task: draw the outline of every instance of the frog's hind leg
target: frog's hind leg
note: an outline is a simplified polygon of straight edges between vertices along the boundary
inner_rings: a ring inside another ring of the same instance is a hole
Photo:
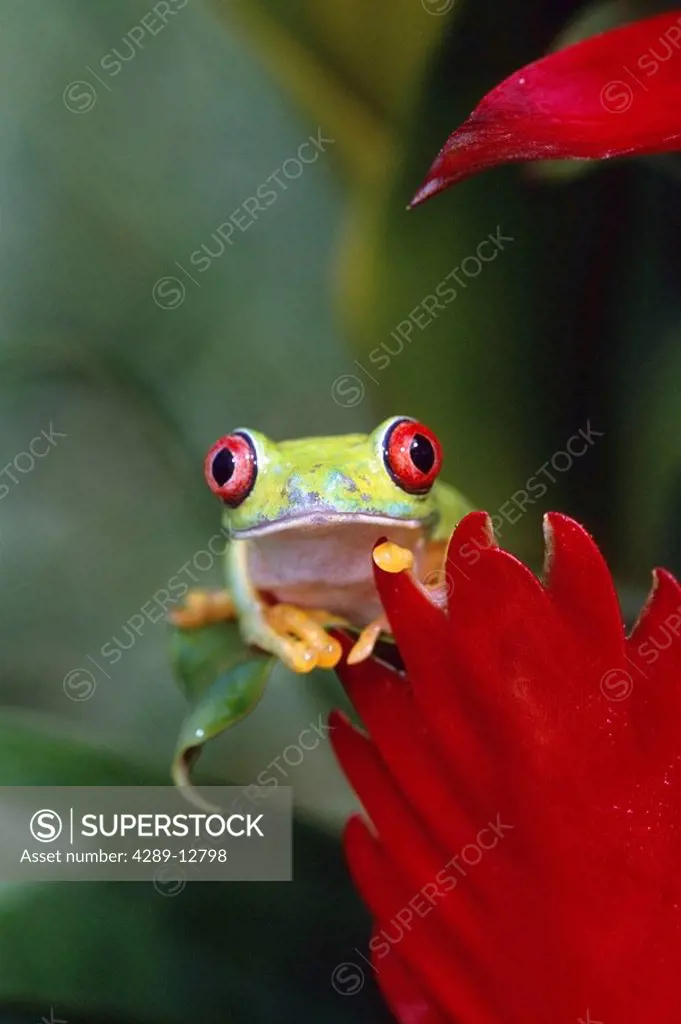
[[[377,643],[381,633],[390,633],[390,626],[386,616],[383,614],[364,627],[357,640],[350,651],[347,658],[347,663],[351,665],[357,664],[365,660],[371,656]]]
[[[187,594],[184,604],[179,608],[170,612],[168,618],[173,625],[183,629],[197,629],[220,622],[236,619],[236,606],[228,590],[211,591],[198,589],[191,589]]]

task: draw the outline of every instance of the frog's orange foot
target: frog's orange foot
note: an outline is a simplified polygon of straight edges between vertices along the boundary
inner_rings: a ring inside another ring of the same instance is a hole
[[[184,604],[179,608],[169,613],[168,618],[173,625],[183,629],[195,629],[214,624],[219,622],[233,620],[236,616],[236,611],[234,603],[228,591],[206,591],[192,588],[188,593]]]
[[[354,645],[348,655],[347,662],[352,665],[360,663],[370,657],[373,652],[381,633],[390,633],[390,626],[386,616],[382,615],[370,623],[363,629]]]
[[[268,648],[296,673],[306,673],[317,667],[322,668],[334,668],[341,658],[342,650],[338,641],[327,633],[324,627],[332,625],[347,625],[347,620],[320,609],[308,610],[288,604],[277,604],[267,609],[266,614],[267,625],[272,633],[272,644],[268,643]]]

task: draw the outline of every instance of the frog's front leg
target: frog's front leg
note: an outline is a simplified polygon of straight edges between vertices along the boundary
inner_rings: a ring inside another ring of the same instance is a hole
[[[333,668],[341,658],[342,650],[338,641],[328,635],[324,627],[330,625],[345,625],[347,621],[322,610],[305,610],[289,604],[267,604],[253,584],[248,567],[248,540],[235,540],[230,545],[227,555],[227,574],[237,611],[241,631],[244,641],[276,656],[296,673],[307,673],[316,667]]]
[[[212,591],[197,589],[190,589],[182,606],[168,613],[168,618],[171,623],[181,629],[197,629],[223,621],[233,620],[236,616],[236,606],[228,590]]]

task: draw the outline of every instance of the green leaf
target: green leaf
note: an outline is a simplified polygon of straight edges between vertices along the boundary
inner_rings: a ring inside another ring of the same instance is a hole
[[[219,673],[227,671],[238,661],[246,658],[248,652],[244,645],[237,622],[224,622],[198,629],[174,629],[171,636],[170,651],[174,671],[186,699],[192,703],[196,702],[214,682]]]
[[[173,760],[172,776],[177,786],[190,787],[189,770],[197,759],[204,744],[238,722],[251,712],[262,697],[268,679],[276,659],[267,655],[246,654],[236,623],[222,623],[201,629],[176,631],[172,643],[172,655],[176,674],[184,691],[192,706],[182,725]]]

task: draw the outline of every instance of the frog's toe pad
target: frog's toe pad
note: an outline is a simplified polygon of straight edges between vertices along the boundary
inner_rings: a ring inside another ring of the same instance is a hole
[[[389,541],[384,541],[374,548],[372,557],[375,564],[384,571],[390,573],[397,573],[406,570],[412,569],[414,565],[414,556],[412,551],[393,542]]]

